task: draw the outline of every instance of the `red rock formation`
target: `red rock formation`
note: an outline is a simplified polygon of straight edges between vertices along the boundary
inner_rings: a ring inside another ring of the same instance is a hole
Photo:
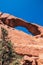
[[[43,27],[35,24],[32,24],[21,19],[16,17],[9,14],[3,13],[0,12],[0,20],[2,20],[4,24],[5,23],[7,25],[11,26],[12,27],[21,26],[26,27],[29,31],[35,35],[39,35],[39,34],[43,33]]]
[[[21,19],[5,13],[3,14],[4,13],[0,13],[0,29],[2,27],[6,29],[8,32],[8,37],[11,41],[13,46],[13,48],[17,54],[24,55],[23,61],[26,61],[23,63],[26,65],[25,63],[27,63],[25,62],[30,63],[30,65],[43,65],[43,27],[38,25],[29,23],[24,21],[24,20]],[[19,31],[11,27],[15,27],[16,26],[22,26],[26,27],[29,31],[33,33],[35,36],[29,35],[21,31]],[[1,36],[1,32],[0,30],[0,34]],[[5,26],[5,24],[6,24],[6,25]],[[25,55],[26,55],[26,56],[25,57]],[[28,64],[28,65],[29,65],[29,64]]]

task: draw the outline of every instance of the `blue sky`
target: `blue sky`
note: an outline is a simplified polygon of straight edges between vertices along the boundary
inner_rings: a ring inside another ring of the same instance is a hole
[[[21,18],[29,22],[38,24],[43,26],[43,0],[0,0],[0,11],[4,12],[9,13],[16,16]],[[28,30],[24,29],[26,28],[18,27],[19,30],[23,30],[23,31],[28,33]]]

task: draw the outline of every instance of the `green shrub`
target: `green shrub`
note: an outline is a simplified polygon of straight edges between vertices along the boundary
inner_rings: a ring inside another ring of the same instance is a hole
[[[23,56],[19,55],[13,51],[12,46],[12,44],[10,40],[8,40],[8,34],[7,30],[6,30],[3,28],[1,28],[2,34],[1,40],[2,39],[0,42],[0,53],[1,59],[0,59],[2,63],[2,65],[10,65],[11,61],[13,61],[12,64],[13,65],[21,65],[19,59],[23,58],[21,57]]]

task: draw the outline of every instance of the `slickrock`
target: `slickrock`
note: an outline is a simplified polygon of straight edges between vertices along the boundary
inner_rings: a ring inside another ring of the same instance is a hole
[[[4,22],[3,23],[12,27],[21,26],[26,27],[32,34],[37,35],[43,33],[43,27],[36,24],[34,24],[27,22],[24,20],[22,20],[22,19],[9,14],[0,12],[0,20]]]
[[[5,28],[8,31],[8,38],[9,38],[9,40],[11,40],[13,46],[14,51],[18,54],[23,55],[24,56],[24,60],[23,61],[25,60],[28,60],[28,62],[27,61],[25,61],[25,63],[27,62],[27,63],[30,63],[30,65],[43,65],[43,26],[39,26],[39,25],[33,24],[25,21],[21,19],[16,17],[9,14],[6,14],[6,13],[3,14],[3,13],[0,13],[0,30],[1,30],[1,27]],[[26,27],[31,33],[34,34],[34,36],[33,35],[30,35],[23,32],[15,29],[14,27],[16,27],[16,26],[23,26]],[[0,35],[1,35],[1,31],[0,31]],[[30,61],[32,61],[32,63]],[[27,64],[24,64],[27,65]],[[27,55],[25,56],[25,55]],[[38,58],[36,59],[36,58]],[[29,65],[29,64],[28,65]]]

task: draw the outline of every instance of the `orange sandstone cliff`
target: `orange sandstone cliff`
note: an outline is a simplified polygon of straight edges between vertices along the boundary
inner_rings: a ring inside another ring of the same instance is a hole
[[[13,50],[15,50],[16,53],[20,55],[23,55],[23,58],[22,58],[21,63],[22,63],[22,65],[43,65],[43,26],[37,25],[37,24],[32,24],[32,23],[27,22],[19,18],[18,18],[9,14],[4,13],[0,12],[0,30],[1,30],[1,27],[5,28],[8,31],[8,38],[9,38],[9,40],[11,40],[13,46]],[[23,26],[23,27],[26,27],[33,35],[30,35],[23,32],[15,29],[14,27],[16,27],[16,26]],[[1,31],[0,31],[0,36],[1,36]],[[33,36],[33,35],[35,35]],[[25,61],[25,62],[24,62]],[[24,64],[23,63],[24,63]],[[27,64],[26,64],[27,63]]]

